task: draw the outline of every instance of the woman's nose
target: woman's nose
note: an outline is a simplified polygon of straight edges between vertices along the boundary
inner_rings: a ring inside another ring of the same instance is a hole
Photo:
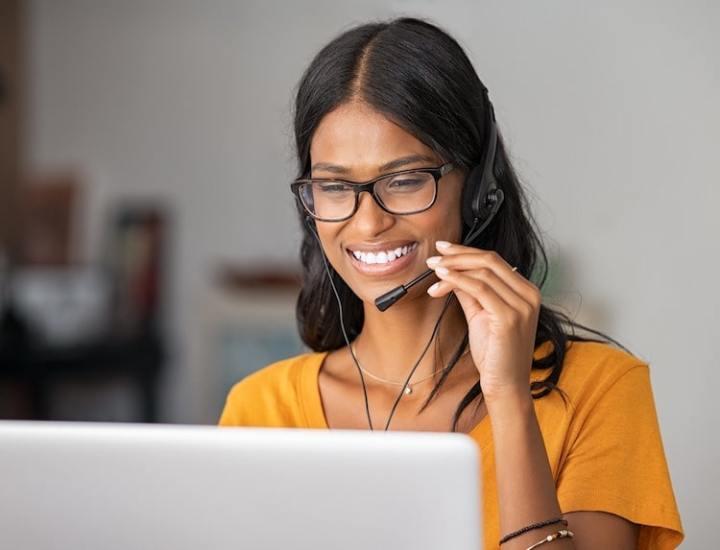
[[[361,192],[358,197],[358,209],[353,217],[353,221],[358,229],[364,233],[372,235],[380,232],[392,224],[393,219],[393,215],[383,210],[372,195],[368,192]]]

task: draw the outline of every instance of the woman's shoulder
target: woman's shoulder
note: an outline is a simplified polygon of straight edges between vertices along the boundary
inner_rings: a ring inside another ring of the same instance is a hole
[[[629,352],[610,343],[594,341],[569,341],[566,348],[565,364],[568,375],[577,378],[591,378],[597,382],[598,377],[612,381],[622,376],[631,369],[638,367],[648,367],[647,362]]]
[[[276,361],[257,370],[235,383],[230,390],[230,395],[250,392],[257,395],[258,392],[267,393],[267,392],[282,393],[296,386],[299,382],[305,366],[318,360],[321,354],[316,352],[309,352]]]
[[[584,405],[591,406],[612,391],[615,387],[629,385],[621,382],[632,379],[634,384],[649,382],[649,364],[644,360],[624,350],[609,343],[593,341],[571,341],[567,344],[565,357],[557,386],[566,393],[570,400],[576,407]],[[534,379],[545,378],[545,374]]]
[[[227,395],[223,418],[229,416],[235,419],[234,424],[255,425],[287,423],[298,414],[296,410],[302,398],[302,393],[306,387],[304,375],[314,363],[320,361],[322,353],[309,352],[280,360],[263,367],[238,381],[232,386]]]

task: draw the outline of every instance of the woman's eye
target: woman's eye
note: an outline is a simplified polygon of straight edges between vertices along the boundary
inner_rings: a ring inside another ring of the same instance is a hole
[[[336,193],[341,192],[348,191],[347,187],[342,184],[335,184],[330,183],[330,184],[319,184],[319,190],[324,193]]]
[[[411,189],[420,186],[424,183],[424,179],[412,178],[396,178],[389,183],[388,187],[391,189]]]

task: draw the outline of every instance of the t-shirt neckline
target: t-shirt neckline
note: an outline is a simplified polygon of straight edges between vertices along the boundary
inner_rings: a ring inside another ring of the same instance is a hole
[[[322,364],[329,351],[311,353],[310,362],[304,365],[301,370],[301,376],[302,390],[299,394],[305,397],[302,401],[307,428],[329,429],[323,408],[319,385],[319,372]],[[490,432],[490,421],[487,414],[466,434],[480,443],[483,447],[489,442]]]

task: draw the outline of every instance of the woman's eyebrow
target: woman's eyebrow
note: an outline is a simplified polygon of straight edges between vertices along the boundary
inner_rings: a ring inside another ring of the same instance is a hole
[[[384,172],[405,166],[405,165],[423,161],[430,162],[434,162],[436,160],[426,155],[415,154],[399,158],[392,161],[381,166],[378,171],[380,172]]]
[[[395,169],[410,164],[422,161],[433,162],[436,160],[426,155],[415,154],[398,158],[383,165],[378,168],[378,173],[380,173]],[[311,169],[315,171],[321,170],[341,174],[346,174],[350,172],[348,168],[343,166],[330,163],[319,162],[314,164]]]

